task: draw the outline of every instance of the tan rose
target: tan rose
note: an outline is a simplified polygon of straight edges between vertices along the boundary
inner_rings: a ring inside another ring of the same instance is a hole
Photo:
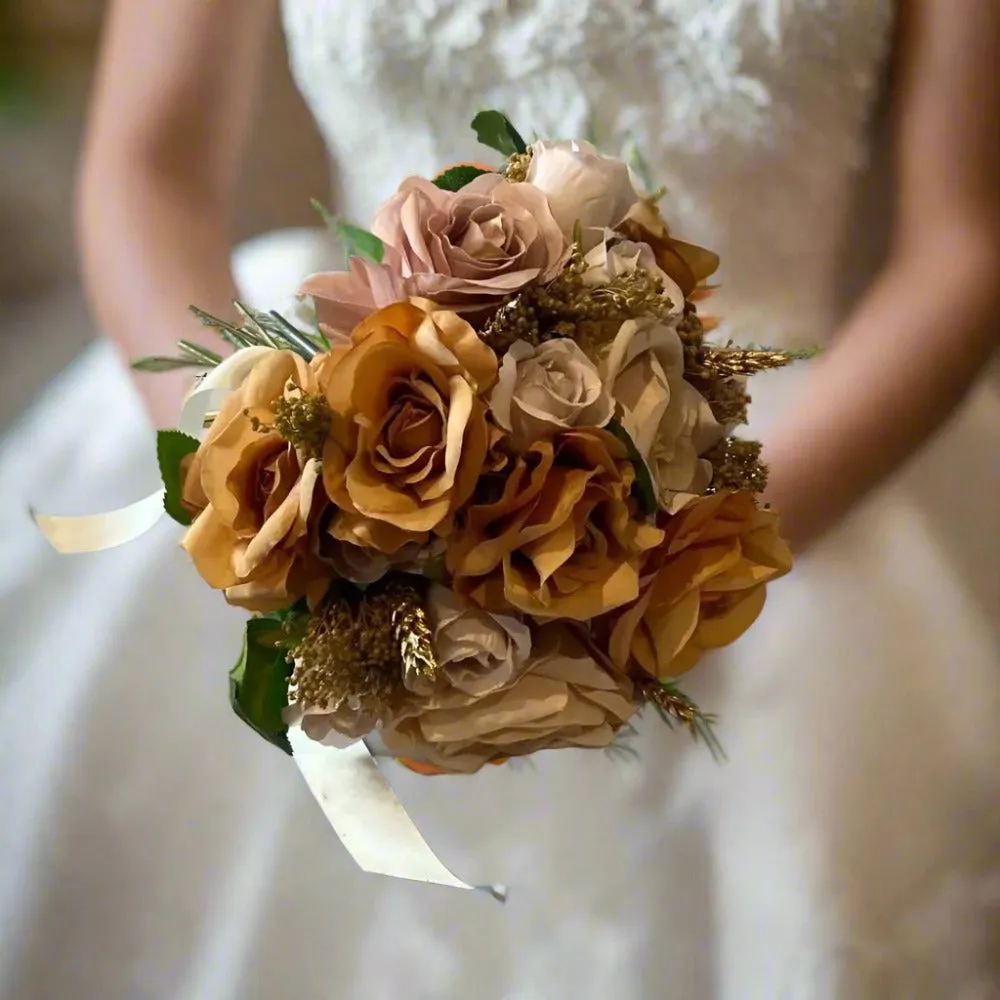
[[[329,564],[337,578],[364,586],[377,582],[392,570],[423,575],[428,566],[436,562],[442,565],[447,540],[432,538],[429,542],[409,541],[395,548],[386,534],[381,548],[373,544],[373,536],[380,522],[371,521],[358,515],[346,514],[331,507],[317,523],[315,549],[320,558]]]
[[[315,602],[325,593],[330,573],[310,551],[309,524],[327,500],[322,491],[320,462],[300,452],[273,429],[276,420],[275,403],[284,397],[320,392],[314,373],[307,363],[291,352],[274,350],[258,357],[242,383],[228,398],[185,474],[183,499],[188,509],[199,512],[182,543],[202,577],[213,587],[224,591],[228,602],[257,612],[285,608],[305,595]]]
[[[513,446],[522,452],[536,442],[573,427],[604,427],[612,417],[614,405],[597,369],[575,342],[569,339],[554,339],[535,347],[523,341],[515,342],[504,356],[497,385],[490,398],[490,407],[498,426],[510,433]]]
[[[488,612],[470,605],[446,587],[436,584],[429,589],[427,601],[428,614],[433,628],[433,641],[439,667],[438,677],[434,683],[418,677],[408,681],[414,694],[424,696],[431,706],[456,691],[471,697],[482,697],[510,684],[525,662],[531,650],[531,635],[528,626],[517,617],[508,614]]]
[[[758,508],[752,493],[740,491],[699,498],[667,521],[664,540],[649,554],[643,569],[642,595],[637,602],[613,619],[609,646],[610,658],[623,671],[635,664],[661,680],[677,677],[693,667],[707,650],[731,644],[753,624],[763,608],[767,584],[790,571],[792,564],[791,552],[780,536],[777,514]]]
[[[602,375],[622,413],[621,422],[649,467],[661,507],[672,512],[706,490],[711,481],[712,468],[709,462],[699,457],[723,438],[724,430],[716,420],[707,401],[684,377],[684,355],[682,342],[674,329],[653,318],[624,321],[600,366]]]
[[[718,255],[701,247],[674,238],[670,233],[656,206],[650,200],[640,200],[632,206],[624,220],[613,227],[628,239],[649,245],[653,251],[658,267],[674,281],[681,290],[685,298],[689,298],[718,268],[720,263]]]
[[[460,312],[498,304],[501,299],[538,277],[554,271],[567,247],[543,194],[531,185],[510,183],[494,173],[480,176],[457,192],[448,192],[421,178],[409,178],[376,213],[371,230],[390,248],[398,253],[400,271],[408,294],[427,298]]]
[[[367,736],[378,724],[378,717],[363,709],[357,700],[346,699],[332,706],[322,707],[313,705],[305,706],[294,702],[283,709],[283,720],[287,726],[299,726],[307,737],[324,745],[344,748]]]
[[[540,750],[575,747],[594,748],[609,746],[617,731],[637,710],[632,684],[625,677],[610,674],[592,659],[567,627],[556,623],[540,627],[534,635],[532,656],[514,683],[482,697],[454,688],[431,703],[416,699],[380,733],[385,747],[394,755],[428,763],[449,772],[473,773],[490,761],[533,753]]]
[[[567,240],[573,240],[575,227],[579,224],[584,232],[584,247],[588,248],[600,240],[600,232],[622,222],[639,197],[632,183],[628,167],[622,160],[601,155],[591,143],[577,141],[540,141],[531,146],[532,157],[526,181],[546,195],[553,215]]]
[[[447,559],[455,590],[482,607],[497,611],[510,606],[539,618],[587,620],[636,599],[639,593],[639,569],[642,553],[658,543],[662,534],[657,528],[639,521],[629,493],[635,474],[622,445],[610,433],[596,428],[566,431],[553,440],[539,441],[525,455],[518,455],[502,475],[485,477],[480,493],[481,501],[464,510],[462,523],[449,548]]]
[[[384,552],[394,552],[407,543],[426,541],[428,531],[444,532],[452,513],[471,496],[486,456],[488,437],[485,406],[479,395],[491,389],[496,377],[496,357],[467,323],[451,312],[433,311],[429,302],[416,300],[382,309],[354,330],[351,347],[342,353],[330,372],[326,394],[335,418],[323,460],[323,477],[328,494],[350,521],[348,528],[354,537]]]
[[[640,270],[648,272],[659,278],[663,285],[663,297],[669,300],[672,314],[681,315],[684,309],[684,294],[674,280],[658,267],[654,253],[648,244],[625,240],[612,241],[613,232],[585,255],[587,268],[582,275],[583,283],[590,287],[608,284],[614,278]]]

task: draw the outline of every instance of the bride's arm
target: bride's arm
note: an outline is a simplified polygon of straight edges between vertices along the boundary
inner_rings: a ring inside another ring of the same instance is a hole
[[[190,302],[225,315],[235,294],[230,267],[229,213],[243,144],[257,88],[260,57],[270,19],[272,0],[115,0],[110,4],[82,158],[78,191],[78,236],[85,283],[98,319],[127,356],[172,352],[177,338],[205,339],[205,333],[186,311]],[[175,423],[188,375],[139,375],[139,384],[155,422],[162,427]]]
[[[1000,3],[983,0],[913,0],[902,4],[900,71],[894,97],[896,136],[896,225],[890,262],[839,334],[834,346],[815,368],[798,404],[787,413],[765,456],[772,469],[767,499],[781,510],[792,542],[800,548],[832,526],[851,506],[896,469],[941,425],[962,399],[997,347],[1000,330]]]

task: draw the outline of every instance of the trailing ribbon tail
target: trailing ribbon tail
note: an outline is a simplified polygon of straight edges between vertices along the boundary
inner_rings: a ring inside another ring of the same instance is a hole
[[[136,502],[117,510],[86,516],[56,516],[41,514],[31,509],[31,515],[35,523],[55,550],[63,554],[72,554],[94,552],[126,544],[150,530],[164,516],[162,489]]]
[[[77,554],[101,551],[131,542],[153,528],[165,513],[163,505],[164,490],[159,489],[140,500],[119,509],[91,515],[77,516],[56,516],[43,514],[31,509],[30,513],[35,523],[55,550],[62,554]],[[182,408],[178,429],[194,437],[202,435],[206,415],[219,407],[232,389],[204,383],[189,395]]]
[[[358,865],[366,872],[467,890],[484,891],[502,903],[507,899],[504,886],[476,886],[458,879],[436,856],[404,809],[364,742],[358,741],[343,748],[325,745],[308,738],[295,724],[287,731],[294,758],[306,782],[340,840]]]

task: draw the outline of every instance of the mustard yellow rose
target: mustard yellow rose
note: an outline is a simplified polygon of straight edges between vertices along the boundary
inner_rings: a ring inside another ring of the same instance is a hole
[[[326,369],[330,378],[325,390],[333,415],[332,433],[323,456],[323,477],[327,492],[343,513],[330,530],[335,537],[368,545],[391,553],[410,543],[425,540],[430,532],[445,533],[455,510],[471,496],[485,460],[488,442],[485,402],[481,399],[497,379],[497,358],[466,322],[451,312],[437,311],[422,299],[383,308],[359,325],[352,334],[351,343]]]
[[[642,554],[660,541],[662,531],[639,520],[630,493],[635,473],[620,442],[606,431],[582,427],[536,443],[524,455],[517,455],[501,475],[485,478],[479,500],[463,512],[462,523],[448,550],[448,566],[454,577],[454,590],[490,611],[511,607],[539,618],[590,619],[634,600],[639,596],[639,570]]]
[[[625,671],[637,665],[657,678],[675,678],[692,668],[706,651],[731,644],[753,624],[764,606],[767,584],[789,572],[793,563],[790,550],[779,534],[779,522],[776,513],[760,509],[749,491],[723,492],[695,500],[667,521],[663,541],[648,554],[643,570],[642,591],[638,600],[615,618],[610,629],[609,654],[616,667]]]
[[[254,611],[270,611],[288,606],[303,597],[319,601],[326,589],[330,573],[311,552],[308,527],[325,503],[319,461],[291,444],[275,430],[277,401],[320,392],[315,373],[305,361],[291,352],[274,350],[262,354],[242,383],[226,401],[184,475],[183,502],[197,516],[181,543],[208,584],[224,592],[229,603]]]

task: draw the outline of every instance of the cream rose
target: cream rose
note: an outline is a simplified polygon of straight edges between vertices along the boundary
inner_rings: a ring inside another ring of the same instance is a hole
[[[344,749],[369,734],[378,723],[378,718],[361,707],[359,702],[347,699],[330,708],[315,706],[303,706],[297,703],[290,704],[283,711],[283,720],[289,727],[298,726],[308,738],[324,745]]]
[[[623,236],[649,245],[661,270],[670,276],[681,289],[685,296],[689,296],[719,268],[719,257],[709,250],[674,238],[670,233],[656,206],[649,200],[639,200],[631,207],[626,218],[613,227]]]
[[[478,699],[511,683],[531,652],[531,635],[528,626],[519,618],[509,614],[492,614],[469,605],[448,588],[435,584],[430,589],[427,602],[428,612],[434,631],[433,640],[440,673],[434,683],[415,678],[411,682],[413,693],[427,697],[429,701],[421,707],[433,706],[436,698],[453,690]]]
[[[491,396],[490,405],[497,424],[510,433],[514,447],[523,451],[536,442],[573,427],[604,427],[613,415],[614,405],[597,369],[575,342],[569,339],[555,339],[535,347],[523,341],[515,342],[505,355],[500,369],[498,382]]]
[[[383,743],[391,754],[423,762],[447,772],[472,773],[488,763],[547,749],[574,747],[596,748],[609,746],[619,728],[639,709],[632,683],[623,675],[606,670],[590,656],[573,633],[559,623],[538,628],[531,657],[515,681],[481,698],[453,689],[433,706],[406,717],[396,717],[380,731]]]
[[[572,240],[577,222],[584,229],[585,246],[592,246],[600,240],[599,231],[615,227],[626,218],[631,208],[640,198],[632,183],[627,165],[619,159],[602,156],[591,143],[575,141],[538,141],[531,147],[532,157],[526,181],[545,194],[552,212],[567,240]]]
[[[683,344],[674,328],[652,319],[624,321],[601,364],[601,373],[622,413],[621,422],[649,467],[660,504],[672,513],[709,486],[712,473],[711,464],[700,456],[720,440],[724,432],[703,396],[685,380]]]
[[[648,272],[659,278],[663,285],[663,294],[670,302],[672,315],[682,315],[684,308],[684,295],[681,289],[658,265],[652,249],[648,244],[628,240],[612,243],[606,238],[586,254],[585,261],[587,268],[582,275],[583,284],[592,287],[607,284],[614,278],[640,270]]]

